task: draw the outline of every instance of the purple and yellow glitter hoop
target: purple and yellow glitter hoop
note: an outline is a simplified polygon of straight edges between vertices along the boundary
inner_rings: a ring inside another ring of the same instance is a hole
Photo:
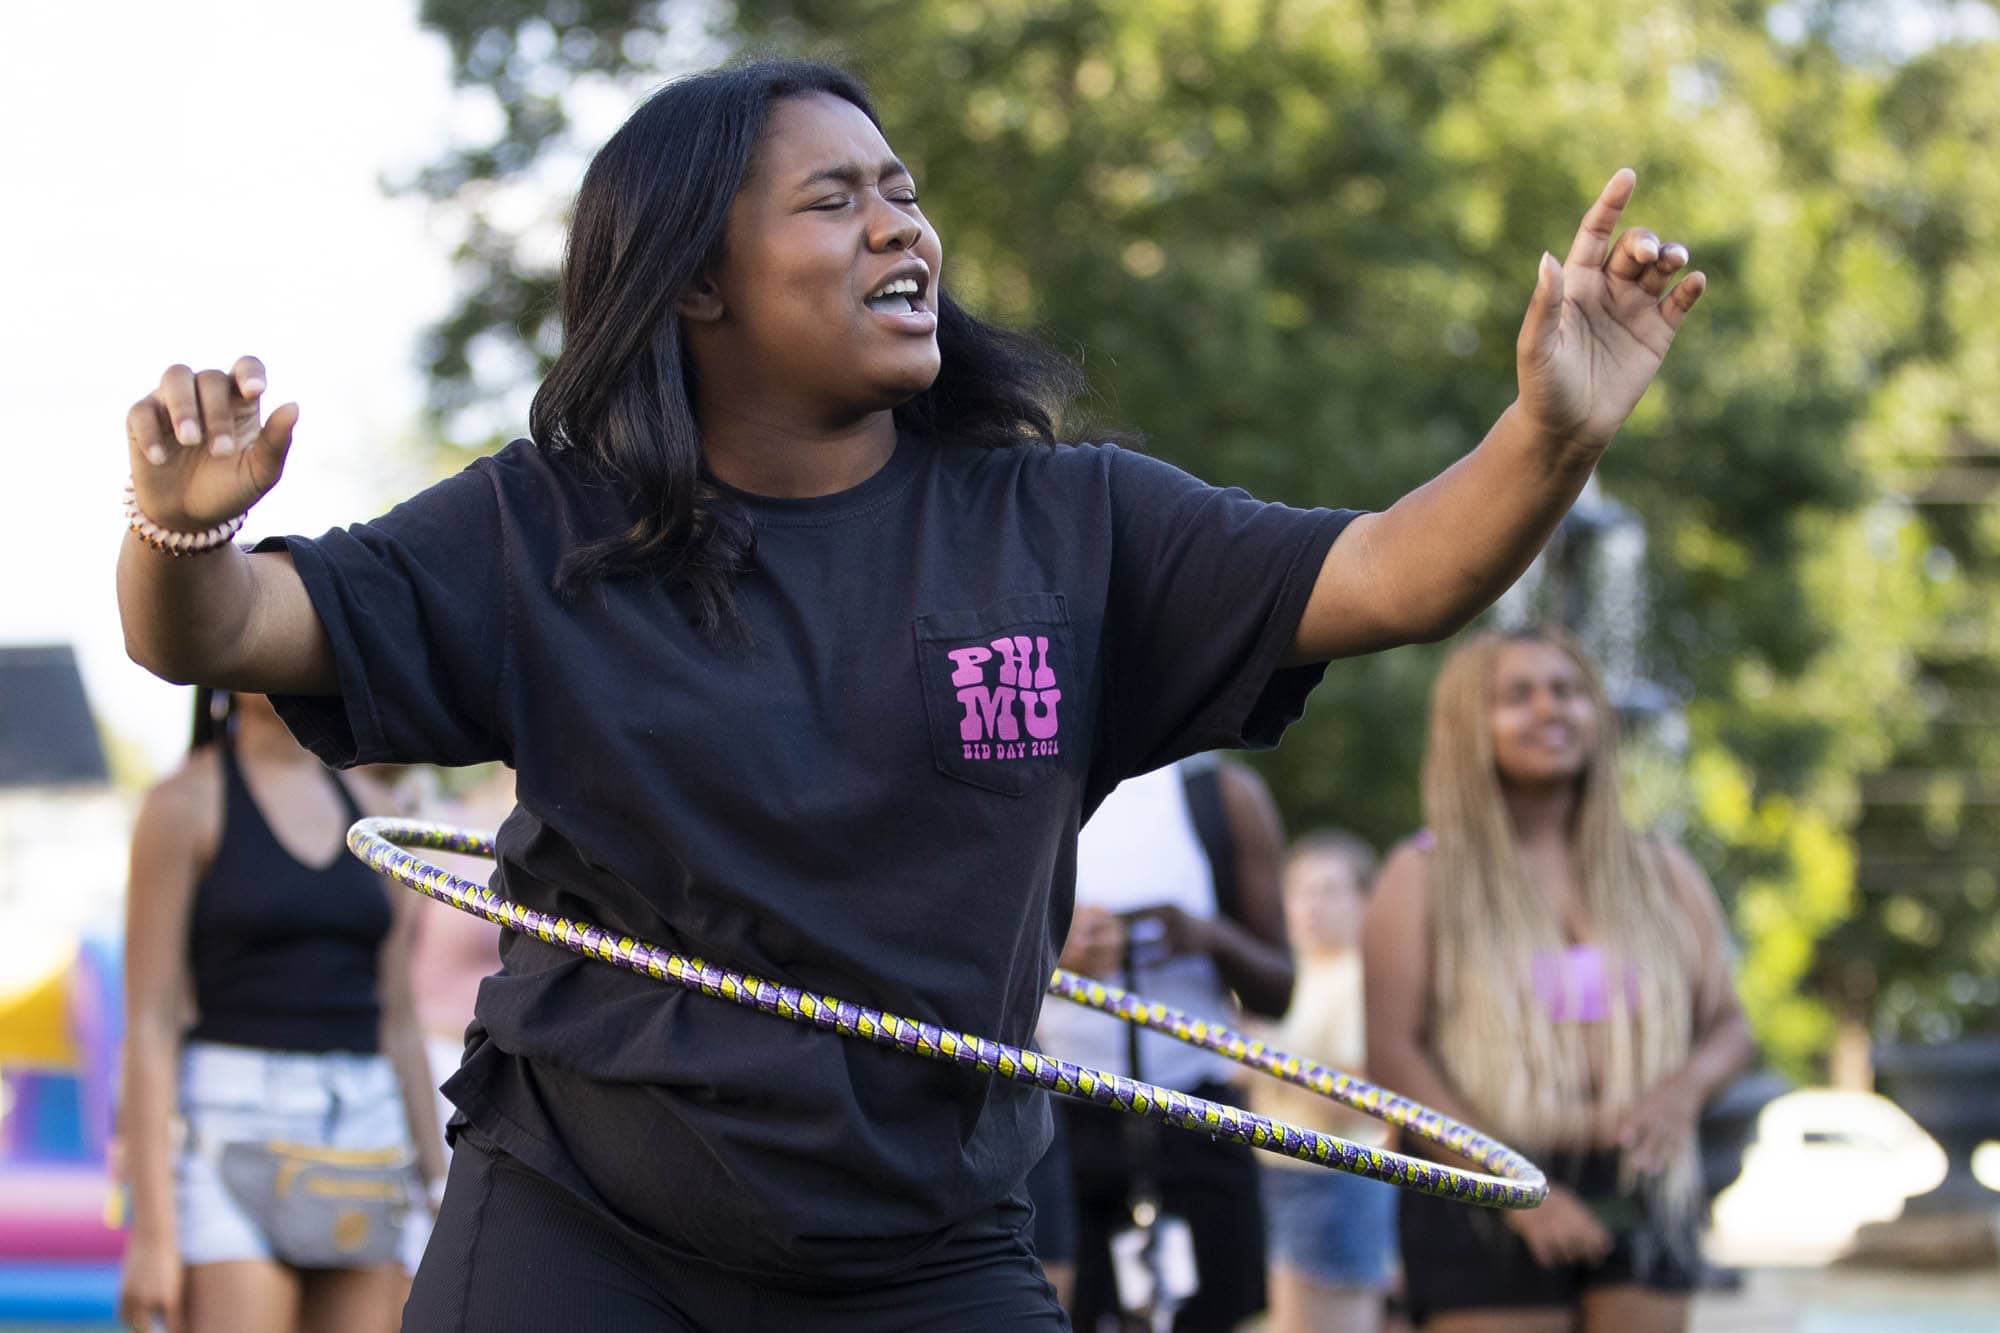
[[[916,1055],[1024,1082],[1058,1095],[1117,1109],[1169,1125],[1467,1204],[1513,1209],[1538,1207],[1548,1191],[1543,1172],[1515,1150],[1425,1106],[1346,1074],[1279,1051],[1232,1031],[1058,968],[1052,976],[1049,993],[1184,1041],[1383,1121],[1477,1164],[1483,1171],[1468,1171],[1365,1145],[979,1037],[721,968],[585,922],[554,918],[503,898],[405,850],[410,847],[491,858],[492,838],[443,825],[379,817],[362,819],[346,835],[349,848],[378,872],[441,903],[596,960],[754,1009]]]

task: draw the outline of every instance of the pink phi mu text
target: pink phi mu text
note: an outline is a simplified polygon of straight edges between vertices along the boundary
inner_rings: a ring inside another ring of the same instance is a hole
[[[965,758],[987,760],[1059,755],[1058,706],[1062,696],[1049,661],[1047,637],[1015,635],[993,639],[990,646],[972,646],[947,651],[955,667],[950,680],[965,711],[959,723]],[[998,659],[998,684],[987,684],[987,665]]]

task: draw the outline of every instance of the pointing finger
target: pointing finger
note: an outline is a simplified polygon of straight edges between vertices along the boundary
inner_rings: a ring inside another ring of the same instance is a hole
[[[1602,267],[1608,255],[1618,222],[1636,187],[1636,173],[1629,168],[1621,168],[1610,180],[1585,215],[1574,239],[1565,263],[1594,268]]]

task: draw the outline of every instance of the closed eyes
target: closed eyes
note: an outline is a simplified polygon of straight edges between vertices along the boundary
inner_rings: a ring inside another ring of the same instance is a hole
[[[878,165],[872,173],[853,161],[825,167],[812,173],[800,182],[801,189],[809,189],[819,184],[831,184],[846,187],[842,193],[826,196],[807,206],[813,210],[833,211],[851,202],[852,194],[872,187],[883,192],[885,199],[901,206],[915,205],[918,197],[910,169],[898,159],[891,157]]]
[[[847,195],[827,197],[808,206],[809,211],[833,211],[845,208],[852,202]],[[913,191],[904,191],[896,194],[884,195],[889,202],[902,206],[915,206],[918,202],[918,195]]]

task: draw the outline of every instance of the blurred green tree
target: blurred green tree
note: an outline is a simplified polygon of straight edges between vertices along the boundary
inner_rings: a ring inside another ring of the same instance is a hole
[[[1916,533],[1926,592],[1922,617],[1897,628],[1913,662],[1915,687],[1903,696],[1909,724],[1897,728],[1891,753],[1862,780],[1855,835],[1862,906],[1830,936],[1819,960],[1814,989],[1889,1040],[1933,1041],[2000,1030],[2000,760],[2000,398],[1992,391],[2000,375],[2000,262],[1996,262],[1994,209],[2000,206],[2000,45],[1990,41],[1936,46],[1881,72],[1867,104],[1883,148],[1866,170],[1869,195],[1883,202],[1883,257],[1908,293],[1894,322],[1878,330],[1877,379],[1852,443],[1894,510]]]
[[[1642,516],[1649,533],[1647,669],[1688,702],[1684,744],[1639,746],[1635,766],[1673,772],[1649,807],[1683,832],[1730,898],[1744,946],[1743,982],[1764,1042],[1796,1072],[1827,1050],[1840,1014],[1864,1014],[1929,965],[1904,945],[1963,944],[1963,974],[1991,979],[2000,962],[1976,870],[1925,893],[1857,850],[1890,811],[1863,803],[1864,777],[1982,763],[1993,735],[1940,714],[1941,679],[1992,679],[1996,516],[1989,491],[1953,508],[1922,501],[1971,452],[1992,448],[1999,291],[1996,45],[1970,41],[1895,60],[1845,6],[1697,0],[1634,9],[1569,0],[741,0],[729,7],[671,0],[425,0],[423,20],[449,37],[460,83],[498,109],[494,137],[455,153],[416,183],[461,220],[465,300],[433,333],[427,353],[439,419],[468,447],[488,443],[494,420],[467,409],[531,378],[556,347],[550,211],[522,223],[516,186],[539,179],[544,211],[574,182],[549,164],[581,162],[575,105],[744,47],[834,55],[864,74],[946,240],[949,282],[974,309],[1042,331],[1083,359],[1097,393],[1095,416],[1145,431],[1155,451],[1203,476],[1297,503],[1381,507],[1470,448],[1513,394],[1512,344],[1540,250],[1564,251],[1581,209],[1616,165],[1634,165],[1642,182],[1632,219],[1690,244],[1714,289],[1603,467],[1604,485]],[[1414,828],[1427,689],[1441,649],[1419,648],[1334,666],[1306,722],[1264,763],[1294,828],[1337,822],[1385,842]],[[1968,778],[1925,817],[1975,846]]]

